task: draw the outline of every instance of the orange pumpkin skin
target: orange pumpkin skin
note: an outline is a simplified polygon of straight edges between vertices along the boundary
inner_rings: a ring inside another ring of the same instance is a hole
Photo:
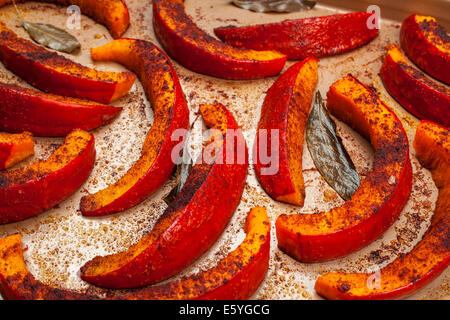
[[[155,121],[149,131],[143,144],[140,158],[118,181],[106,188],[95,193],[82,197],[79,208],[84,216],[102,216],[119,212],[127,209],[140,203],[164,184],[170,176],[175,166],[172,156],[173,149],[180,142],[172,136],[178,130],[186,131],[189,125],[189,112],[186,100],[177,75],[168,57],[155,45],[144,40],[126,39],[118,39],[100,47],[91,49],[91,55],[94,60],[101,61],[114,61],[122,64],[138,74],[147,97],[153,109]]]
[[[367,21],[373,13],[363,12],[354,12],[356,13],[339,14],[301,19],[287,20],[281,22],[258,25],[239,27],[224,27],[214,29],[215,34],[223,41],[238,48],[242,48],[258,50],[274,50],[282,53],[292,60],[301,60],[312,56],[317,58],[339,54],[358,48],[368,43],[378,35],[379,30],[375,28],[371,29],[367,28]]]
[[[263,281],[267,272],[269,266],[270,250],[270,223],[266,211],[264,207],[257,207],[250,210],[247,216],[245,227],[247,235],[244,241],[239,245],[237,249],[231,252],[213,268],[199,273],[157,286],[151,286],[121,297],[119,299],[170,300],[242,300],[250,298]]]
[[[412,170],[409,155],[409,146],[406,134],[401,123],[392,111],[381,102],[376,94],[371,91],[352,76],[348,76],[332,85],[328,93],[327,106],[331,113],[338,118],[351,126],[371,141],[375,151],[374,167],[362,181],[360,186],[351,199],[341,206],[326,212],[311,214],[280,215],[276,222],[276,229],[279,248],[297,260],[305,262],[315,262],[333,259],[349,254],[364,247],[381,236],[398,217],[408,199],[412,184]]]
[[[318,80],[318,60],[314,58],[308,58],[292,66],[278,78],[268,91],[263,105],[253,152],[254,166],[256,175],[262,187],[274,199],[303,207],[305,194],[302,170],[302,161],[304,133],[311,105],[312,96]],[[275,163],[264,164],[261,158],[263,154],[270,155],[272,147],[278,143],[279,147],[275,150],[278,154],[278,169],[276,173],[266,174],[267,167],[273,166]],[[279,141],[272,141],[273,129],[278,131]],[[267,142],[263,140],[263,132],[267,132]]]
[[[153,23],[156,36],[168,54],[180,64],[193,71],[225,79],[257,79],[276,75],[280,73],[286,61],[286,55],[273,51],[257,51],[234,48],[216,39],[197,27],[190,17],[185,12],[183,0],[153,0]]]
[[[101,298],[92,294],[60,289],[46,285],[35,279],[27,269],[23,257],[23,252],[20,233],[1,239],[0,240],[0,292],[4,299],[19,300],[87,300],[109,299],[144,300],[192,299],[203,300],[237,300],[248,299],[256,290],[264,279],[269,266],[270,250],[270,222],[264,207],[255,207],[248,213],[245,228],[247,235],[244,241],[224,258],[213,268],[199,273],[160,285],[136,289],[128,293],[117,293],[113,292],[105,298]]]
[[[96,21],[106,26],[114,39],[121,37],[128,28],[130,21],[129,11],[124,0],[37,0],[38,2],[43,2],[52,3],[64,6],[76,5],[80,8],[82,13],[87,15]],[[0,0],[0,7],[13,3],[13,0]],[[26,2],[29,0],[16,0],[16,3]]]
[[[135,80],[135,75],[130,72],[116,72],[98,71],[74,62],[56,53],[25,39],[17,37],[17,35],[0,22],[0,61],[10,70],[37,88],[46,92],[60,95],[86,99],[102,103],[109,103],[118,99],[127,94],[131,88]]]
[[[383,81],[385,87],[390,94],[407,110],[420,119],[426,119],[450,127],[450,90],[443,86],[432,81],[421,72],[409,65],[403,56],[399,47],[395,45],[389,47],[380,72],[380,76]]]
[[[200,111],[208,127],[219,130],[223,136],[223,145],[216,157],[224,161],[216,161],[212,164],[207,161],[198,162],[193,168],[183,188],[174,200],[164,212],[151,231],[144,236],[139,242],[123,252],[103,257],[97,257],[85,264],[81,269],[81,275],[82,279],[98,286],[112,288],[127,288],[143,286],[163,280],[181,271],[204,253],[219,237],[228,223],[239,203],[245,185],[248,163],[247,147],[241,131],[236,132],[237,142],[233,144],[228,143],[229,129],[236,131],[239,127],[231,113],[223,106],[219,104],[201,106]],[[237,160],[233,163],[227,163],[226,159],[230,155]],[[240,151],[246,156],[238,161]],[[205,147],[202,158],[206,159],[205,153],[209,147]],[[216,143],[221,147],[219,139]]]
[[[14,85],[0,83],[0,120],[0,129],[9,132],[21,132],[26,131],[30,132],[36,136],[65,136],[76,129],[80,129],[88,131],[109,123],[121,112],[122,108],[110,106],[79,99],[71,98],[44,93]]]
[[[94,136],[82,130],[75,130],[66,137],[65,143],[44,161],[40,160],[28,167],[11,171],[0,172],[0,224],[15,222],[34,216],[51,208],[74,193],[85,181],[93,167],[95,158]]]
[[[12,166],[30,156],[34,154],[34,145],[33,136],[28,132],[24,132],[20,134],[8,134],[0,133],[0,170],[4,170]]]
[[[403,21],[400,32],[400,40],[401,46],[411,61],[413,61],[417,66],[437,79],[447,84],[450,84],[450,46],[447,34],[445,29],[437,23],[435,18],[413,14]]]
[[[450,247],[449,243],[450,231],[450,137],[448,129],[427,121],[422,121],[416,131],[414,146],[418,159],[423,165],[431,170],[432,176],[439,190],[438,198],[431,225],[423,237],[410,252],[402,254],[391,263],[379,271],[379,288],[374,287],[370,277],[375,275],[363,273],[331,273],[323,275],[317,279],[315,286],[316,291],[325,298],[332,299],[393,299],[407,296],[415,292],[437,278],[448,266],[450,262]]]

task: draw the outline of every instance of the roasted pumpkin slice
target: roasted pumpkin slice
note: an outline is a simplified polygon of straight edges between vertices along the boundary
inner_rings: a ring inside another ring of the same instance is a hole
[[[228,223],[240,201],[245,184],[247,172],[247,149],[243,135],[232,115],[223,105],[202,105],[200,111],[207,125],[220,133],[212,137],[213,141],[206,146],[179,194],[164,212],[151,230],[137,243],[124,252],[103,257],[97,257],[85,264],[81,269],[81,279],[101,287],[120,288],[138,287],[157,282],[167,278],[182,270],[203,254],[219,237]]]
[[[318,58],[343,53],[360,47],[368,43],[378,35],[378,28],[368,29],[367,22],[372,13],[362,12],[339,14],[327,16],[290,20],[274,23],[250,26],[238,27],[229,26],[215,29],[215,34],[223,41],[235,47],[258,50],[274,50],[285,54],[289,59],[298,60],[313,56]]]
[[[302,172],[302,161],[304,134],[312,101],[312,97],[318,80],[318,60],[314,58],[309,58],[290,67],[286,72],[281,75],[268,91],[263,104],[253,153],[254,165],[257,178],[267,193],[276,200],[296,205],[303,206],[305,194],[304,182]]]
[[[346,255],[367,245],[382,235],[398,217],[408,199],[412,183],[412,170],[409,155],[409,146],[406,134],[400,121],[390,109],[381,102],[377,95],[349,74],[332,85],[328,93],[327,107],[333,115],[351,126],[364,136],[370,140],[375,150],[375,156],[373,168],[362,181],[359,188],[345,204],[329,211],[315,214],[304,214],[280,215],[276,222],[276,230],[279,248],[297,260],[307,262],[314,262],[328,260]]]
[[[102,103],[109,103],[118,99],[128,93],[135,80],[135,75],[130,72],[114,72],[100,71],[86,67],[34,43],[28,40],[18,37],[15,33],[0,22],[0,61],[10,70],[37,88],[43,91],[64,96],[83,98]]]
[[[82,130],[76,130],[67,136],[63,145],[59,148],[47,159],[37,161],[28,167],[12,171],[0,172],[0,224],[18,221],[34,216],[51,208],[74,193],[85,181],[94,165],[95,155],[94,136]]]
[[[154,122],[145,139],[139,160],[134,164],[122,178],[112,185],[93,194],[81,198],[80,208],[83,215],[90,216],[99,216],[119,212],[138,204],[154,192],[170,177],[175,165],[172,159],[172,150],[180,142],[172,137],[176,130],[181,129],[186,130],[189,125],[189,112],[185,98],[176,73],[169,59],[158,47],[148,41],[129,39],[119,39],[100,47],[90,50],[93,60],[110,61],[115,61],[134,71],[139,77],[143,85],[146,95],[150,102],[154,112]]]
[[[0,129],[9,132],[18,132],[27,131],[37,136],[65,136],[77,128],[88,131],[110,122],[121,112],[122,108],[110,106],[79,99],[48,94],[15,85],[0,83]]]
[[[387,90],[404,108],[420,119],[426,119],[450,127],[450,89],[431,80],[423,73],[408,64],[400,49],[396,44],[389,47],[380,72],[380,76]]]
[[[10,167],[34,154],[34,143],[32,135],[28,132],[24,132],[20,134],[8,134],[0,133],[0,170],[4,170]]]
[[[137,289],[125,294],[113,294],[106,299],[150,299],[154,300],[181,299],[215,299],[219,300],[246,299],[250,297],[263,281],[268,269],[270,253],[270,223],[265,208],[259,207],[252,209],[248,214],[245,226],[247,234],[245,239],[235,250],[231,252],[213,268],[179,280],[156,286]],[[78,300],[99,299],[99,296],[54,288],[46,285],[35,279],[27,269],[23,257],[23,252],[20,234],[16,234],[0,240],[0,288],[0,292],[5,299],[50,300]]]
[[[400,43],[407,56],[419,67],[432,76],[445,83],[450,85],[450,38],[445,29],[439,25],[434,17],[413,14],[404,20],[401,27],[400,36]]]
[[[80,8],[82,13],[85,14],[93,19],[97,22],[106,26],[113,37],[118,39],[127,29],[130,22],[129,12],[127,7],[125,1],[121,0],[34,0],[32,1],[52,3],[65,6],[76,5]],[[0,7],[13,3],[13,0],[0,0]],[[26,2],[29,0],[16,0],[16,3]]]
[[[399,298],[413,293],[432,281],[447,268],[450,262],[450,248],[449,243],[450,227],[450,137],[448,129],[427,121],[422,121],[417,129],[414,144],[417,157],[422,164],[431,170],[433,178],[439,190],[439,194],[431,225],[423,237],[411,251],[401,255],[391,263],[380,270],[378,275],[361,273],[329,273],[318,278],[315,287],[319,294],[330,299],[390,299]],[[376,276],[377,283],[370,278]]]
[[[270,223],[265,208],[261,207],[255,207],[248,213],[245,228],[247,234],[245,239],[235,250],[231,252],[213,268],[181,279],[177,281],[169,282],[161,285],[140,289],[125,295],[119,298],[126,299],[165,300],[174,299],[185,300],[189,299],[208,300],[239,300],[248,299],[253,294],[263,281],[268,270],[270,254]]]
[[[46,285],[35,279],[33,275],[28,271],[23,257],[24,249],[22,249],[22,238],[21,234],[15,234],[0,240],[0,266],[0,292],[3,298],[7,300],[82,300],[95,299],[96,297],[91,295],[79,293],[73,291],[54,288]]]
[[[168,54],[174,59],[185,67],[193,71],[225,79],[252,79],[273,76],[280,73],[286,61],[286,55],[273,51],[258,51],[234,48],[216,39],[197,27],[190,17],[186,14],[183,0],[153,0],[153,22],[156,36]]]

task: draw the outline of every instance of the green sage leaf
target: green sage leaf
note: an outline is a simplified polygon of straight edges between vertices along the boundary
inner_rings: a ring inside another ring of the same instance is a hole
[[[342,143],[342,139],[337,134],[335,124],[323,102],[320,92],[317,92],[314,105],[308,119],[306,130],[306,139],[309,151],[316,167],[329,185],[345,200],[349,200],[359,187],[360,183],[360,179],[354,164]]]
[[[285,13],[299,11],[310,10],[315,6],[316,2],[315,0],[233,0],[233,4],[244,9],[250,10],[256,12],[274,12]]]
[[[81,48],[81,46],[77,39],[72,35],[66,31],[49,24],[38,23],[34,23],[23,21],[22,25],[28,33],[32,39],[38,43],[47,47],[61,52],[72,53]]]

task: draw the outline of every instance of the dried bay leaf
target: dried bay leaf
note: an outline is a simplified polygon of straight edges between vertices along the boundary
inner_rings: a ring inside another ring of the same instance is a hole
[[[49,24],[27,22],[24,19],[14,0],[13,0],[13,4],[20,20],[22,26],[27,32],[33,40],[42,45],[60,52],[72,53],[81,48],[81,45],[75,37],[66,31],[64,30]]]
[[[308,10],[312,9],[315,5],[317,1],[311,0],[233,0],[233,4],[244,9],[250,10],[256,12],[274,12],[285,13],[299,11]]]
[[[34,23],[23,21],[23,26],[33,40],[42,45],[60,52],[72,53],[81,48],[81,46],[77,39],[65,30],[61,29],[49,24],[38,23]]]
[[[349,200],[359,187],[360,183],[360,179],[354,164],[342,143],[341,139],[336,132],[336,124],[330,116],[328,111],[323,102],[320,92],[317,92],[315,102],[309,117],[306,129],[306,139],[309,151],[316,167],[329,185],[345,200]]]

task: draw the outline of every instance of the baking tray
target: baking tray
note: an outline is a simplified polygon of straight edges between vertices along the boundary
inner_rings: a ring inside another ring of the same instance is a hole
[[[93,219],[82,217],[79,211],[79,200],[87,191],[94,192],[112,183],[125,173],[139,156],[142,143],[153,120],[153,114],[138,80],[129,94],[113,104],[125,107],[118,119],[108,126],[95,130],[97,156],[94,168],[88,180],[75,194],[55,208],[27,221],[0,226],[0,238],[20,231],[23,235],[23,244],[29,248],[24,255],[29,269],[37,279],[56,287],[83,290],[90,286],[79,278],[79,267],[95,256],[109,254],[124,250],[148,232],[167,206],[162,199],[175,184],[173,177],[157,192],[139,205],[126,211],[112,216]],[[363,249],[343,258],[323,263],[306,264],[295,261],[277,248],[274,223],[280,213],[312,213],[338,206],[343,203],[315,169],[306,145],[303,157],[303,172],[306,183],[306,199],[304,207],[300,208],[273,201],[260,187],[250,166],[245,190],[240,204],[226,230],[214,246],[191,266],[174,278],[210,268],[244,239],[243,223],[249,208],[259,205],[266,206],[272,225],[271,259],[266,279],[252,299],[320,299],[313,289],[317,276],[330,271],[339,270],[351,272],[374,272],[396,258],[400,253],[409,251],[420,239],[428,227],[437,196],[437,190],[429,172],[420,166],[411,149],[411,156],[414,178],[411,196],[400,217],[382,237]],[[350,73],[378,90],[383,101],[393,109],[402,121],[411,144],[418,121],[398,105],[384,89],[378,75],[385,46],[398,41],[400,22],[406,17],[419,1],[395,2],[394,7],[382,6],[390,1],[378,0],[382,17],[380,36],[363,48],[338,56],[320,59],[318,88],[324,96],[332,83]],[[248,81],[229,81],[196,74],[173,62],[189,104],[191,123],[195,118],[200,104],[218,101],[227,105],[243,128],[247,143],[252,146],[264,96],[276,78]],[[232,6],[229,0],[186,0],[186,10],[200,27],[213,35],[213,28],[226,25],[246,25],[346,12],[354,10],[364,10],[369,5],[362,1],[322,1],[311,11],[286,14],[264,14],[251,12]],[[99,46],[112,40],[105,28],[82,15],[80,29],[71,31],[82,43],[82,51],[72,59],[85,65],[104,70],[125,70],[115,63],[93,63],[89,55],[89,48]],[[370,144],[338,120],[338,130],[360,174],[364,175],[372,166],[373,154]],[[128,0],[132,24],[125,36],[157,42],[153,33],[151,1]],[[28,20],[38,22],[45,16],[45,22],[64,26],[68,17],[66,8],[40,3],[29,2],[19,6]],[[447,269],[439,278],[409,298],[414,299],[450,299],[450,274]],[[63,138],[36,138],[36,155],[19,166],[24,166],[49,155],[62,143]],[[13,7],[0,8],[0,19],[22,37],[28,37],[19,26]],[[425,13],[441,17],[450,10],[448,1],[420,1]],[[201,147],[202,121],[196,121],[190,141],[190,151],[195,158]],[[0,81],[28,85],[0,64]],[[448,17],[443,17],[444,25],[448,25]],[[101,289],[91,288],[97,293]]]

